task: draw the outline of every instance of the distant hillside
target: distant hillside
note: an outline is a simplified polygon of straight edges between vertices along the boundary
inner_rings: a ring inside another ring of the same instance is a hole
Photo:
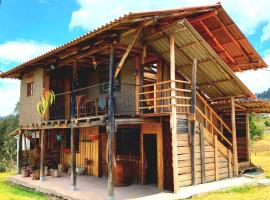
[[[270,88],[268,88],[268,89],[260,93],[256,93],[256,96],[259,98],[270,100]]]

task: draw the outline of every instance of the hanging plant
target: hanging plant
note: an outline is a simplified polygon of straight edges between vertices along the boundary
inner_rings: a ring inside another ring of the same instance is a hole
[[[55,95],[53,91],[51,90],[46,90],[42,93],[44,94],[40,97],[40,101],[37,104],[36,109],[39,114],[43,117],[45,116],[48,111],[49,107],[55,102]]]

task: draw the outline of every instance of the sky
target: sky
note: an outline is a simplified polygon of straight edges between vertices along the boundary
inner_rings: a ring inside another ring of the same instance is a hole
[[[134,0],[38,0],[2,0],[0,7],[0,71],[6,71],[17,65],[71,40],[103,24],[126,13],[134,11],[146,11],[160,9],[178,8],[185,6],[193,6],[213,4],[218,2],[211,0],[172,0],[168,1],[160,0],[146,0],[142,1]],[[220,0],[222,5],[247,37],[254,47],[270,66],[270,0]],[[19,98],[20,85],[19,81],[10,79],[0,80],[0,116],[4,116],[12,113]],[[270,68],[269,71],[265,70],[250,71],[237,74],[244,83],[255,93],[264,91],[270,87]]]

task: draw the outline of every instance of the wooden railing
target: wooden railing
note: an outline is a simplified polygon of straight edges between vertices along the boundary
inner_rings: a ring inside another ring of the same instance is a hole
[[[226,128],[226,132],[232,135],[232,131],[231,129],[223,120],[213,109],[203,97],[197,92],[197,102],[196,111],[197,117],[196,115],[197,120],[202,122],[204,124],[205,128],[207,128],[214,137],[215,133],[221,140],[221,141],[225,141],[230,148],[231,150],[232,146],[232,142],[225,136],[224,131]]]
[[[191,90],[190,89],[190,82],[186,81],[179,80],[171,81],[173,80],[169,80],[167,81],[159,82],[142,86],[143,91],[140,93],[140,97],[139,101],[140,103],[140,107],[139,109],[141,110],[142,114],[163,114],[170,113],[173,106],[177,107],[177,113],[189,113],[191,104],[190,103],[191,98],[190,95]],[[171,88],[171,83],[175,81],[176,88],[174,89]],[[176,100],[176,104],[173,105],[171,100],[174,98]],[[172,96],[172,91],[175,90],[175,96]]]
[[[108,83],[99,84],[77,89],[73,91],[69,91],[62,93],[56,95],[55,103],[50,107],[49,116],[49,120],[55,120],[70,119],[71,117],[72,102],[74,103],[73,107],[75,112],[75,118],[84,118],[102,115],[106,115],[108,106]],[[136,112],[135,92],[136,84],[122,83],[115,90],[114,96],[115,100],[115,114],[124,115],[134,115]],[[72,96],[74,96],[74,101],[72,101]]]

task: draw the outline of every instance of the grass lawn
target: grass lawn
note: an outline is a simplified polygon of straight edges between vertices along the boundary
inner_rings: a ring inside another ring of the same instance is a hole
[[[6,181],[6,178],[12,174],[8,173],[0,173],[0,200],[48,200],[48,198],[44,195],[40,193],[35,192],[31,190],[21,187],[10,184]]]

